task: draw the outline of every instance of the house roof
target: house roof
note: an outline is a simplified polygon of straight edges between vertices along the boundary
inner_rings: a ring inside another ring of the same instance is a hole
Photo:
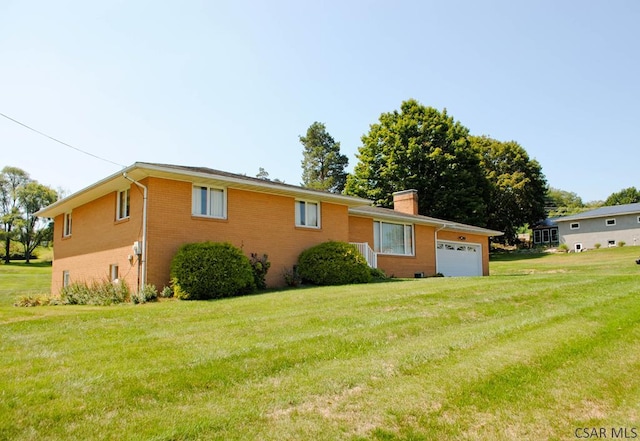
[[[640,203],[634,203],[632,204],[628,204],[602,207],[577,214],[558,218],[555,219],[555,223],[586,219],[634,214],[640,214]]]
[[[199,183],[205,185],[217,185],[266,193],[291,196],[341,204],[351,207],[372,204],[370,200],[358,197],[341,195],[268,180],[251,177],[198,166],[183,166],[141,162],[137,162],[132,165],[42,209],[35,214],[39,216],[51,218],[70,211],[74,208],[113,192],[122,190],[132,183],[125,176],[137,181],[150,177],[155,177]]]
[[[349,214],[353,216],[365,217],[396,222],[408,222],[416,224],[431,226],[441,228],[446,231],[464,232],[486,236],[500,236],[504,234],[503,232],[460,223],[421,215],[415,215],[399,212],[392,209],[371,206],[349,208]]]
[[[148,177],[153,177],[192,182],[204,185],[221,186],[273,194],[284,195],[340,204],[348,206],[350,215],[400,222],[409,222],[441,228],[451,231],[459,231],[488,236],[500,236],[502,232],[420,215],[412,215],[385,208],[371,206],[372,201],[363,198],[310,189],[294,185],[241,175],[199,166],[186,166],[141,162],[137,162],[132,165],[97,182],[37,212],[36,216],[52,218],[71,211],[77,207],[113,192],[122,190],[132,183],[125,176],[138,182]]]

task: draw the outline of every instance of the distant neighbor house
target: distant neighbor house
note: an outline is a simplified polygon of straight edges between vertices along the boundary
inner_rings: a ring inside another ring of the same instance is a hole
[[[533,245],[559,245],[559,237],[558,226],[555,221],[555,218],[547,218],[532,227],[533,239]]]
[[[329,193],[201,167],[190,167],[139,162],[41,210],[36,215],[55,219],[52,288],[54,294],[70,283],[97,280],[121,280],[133,287],[151,283],[160,289],[170,283],[170,263],[178,248],[185,243],[206,241],[228,242],[242,249],[245,254],[267,254],[272,265],[266,279],[269,286],[284,285],[283,271],[292,269],[302,251],[321,242],[331,240],[355,243],[371,265],[397,277],[412,277],[416,275],[477,276],[489,274],[488,238],[503,233],[478,227],[417,215],[417,193],[414,189],[394,194],[394,210],[373,207],[368,199]]]
[[[619,246],[622,241],[628,245],[640,245],[640,203],[602,207],[578,214],[553,219],[558,227],[560,242],[568,245],[570,250],[577,251],[593,248],[598,244],[603,247]]]

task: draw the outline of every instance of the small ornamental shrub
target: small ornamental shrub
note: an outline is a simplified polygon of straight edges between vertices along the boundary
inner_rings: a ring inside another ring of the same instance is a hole
[[[162,298],[169,298],[173,297],[173,290],[168,286],[164,286],[162,290],[160,291],[159,296]]]
[[[228,243],[219,243],[206,242],[185,244],[181,247],[173,258],[171,266],[171,277],[176,298],[192,300],[221,298],[235,296],[250,293],[255,289],[254,277],[250,261],[239,249]]]
[[[251,256],[250,263],[252,268],[254,280],[255,285],[257,289],[266,289],[266,275],[271,265],[266,254],[260,256],[256,253],[252,253]]]
[[[45,294],[41,294],[39,295],[26,295],[20,296],[14,304],[14,306],[19,307],[33,307],[38,306],[59,305],[59,299],[50,296]]]
[[[292,287],[299,287],[302,282],[299,275],[297,265],[294,265],[292,269],[284,268],[282,273],[284,279],[287,286]]]
[[[317,285],[337,285],[357,283],[367,283],[371,281],[371,274],[370,269],[365,259],[353,245],[342,242],[329,241],[303,251],[299,257],[298,272],[303,282],[308,282]]]
[[[563,252],[568,252],[569,250],[569,248],[567,244],[565,243],[561,244],[557,247],[557,249],[558,251]]]
[[[140,291],[131,294],[131,302],[135,304],[140,304],[158,300],[158,294],[157,290],[154,285],[150,284],[146,284]]]
[[[618,243],[618,247],[624,247],[626,244],[626,242],[624,241],[619,241]]]
[[[597,249],[601,248],[601,244],[600,243],[596,243],[595,242],[594,247]]]

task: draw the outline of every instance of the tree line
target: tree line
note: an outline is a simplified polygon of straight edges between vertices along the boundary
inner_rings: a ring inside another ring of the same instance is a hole
[[[515,141],[501,141],[485,136],[473,136],[468,129],[448,114],[410,99],[401,103],[400,110],[380,114],[379,119],[361,139],[362,143],[356,155],[358,161],[351,175],[345,172],[349,160],[340,151],[340,144],[329,135],[324,124],[315,121],[300,140],[303,146],[302,186],[367,198],[382,207],[392,208],[392,193],[408,189],[417,189],[419,198],[419,214],[503,231],[505,235],[498,239],[513,244],[521,227],[537,223],[549,214],[570,214],[567,209],[584,209],[585,204],[574,194],[549,187],[540,164],[529,156],[524,148]],[[613,205],[640,201],[640,193],[633,187],[610,196],[604,204]]]
[[[10,242],[15,241],[21,244],[26,262],[30,262],[31,255],[36,248],[44,242],[52,240],[53,232],[53,222],[35,216],[36,211],[49,205],[58,199],[58,192],[30,178],[27,172],[17,167],[5,166],[0,173],[0,221],[3,227],[0,233],[0,240],[4,240],[4,263],[10,263],[12,251]]]

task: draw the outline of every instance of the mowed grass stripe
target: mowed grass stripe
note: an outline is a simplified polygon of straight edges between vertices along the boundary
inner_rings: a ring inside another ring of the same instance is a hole
[[[303,289],[215,302],[163,302],[156,304],[107,307],[55,307],[33,308],[0,308],[3,317],[0,359],[0,439],[513,439],[518,438],[575,439],[573,430],[583,425],[637,425],[639,381],[635,374],[638,370],[638,275],[634,266],[626,266],[634,250],[608,250],[599,257],[564,259],[565,272],[550,272],[546,257],[520,263],[528,272],[534,263],[546,269],[521,276],[517,261],[496,262],[496,277],[476,279],[433,279],[347,287]]]

